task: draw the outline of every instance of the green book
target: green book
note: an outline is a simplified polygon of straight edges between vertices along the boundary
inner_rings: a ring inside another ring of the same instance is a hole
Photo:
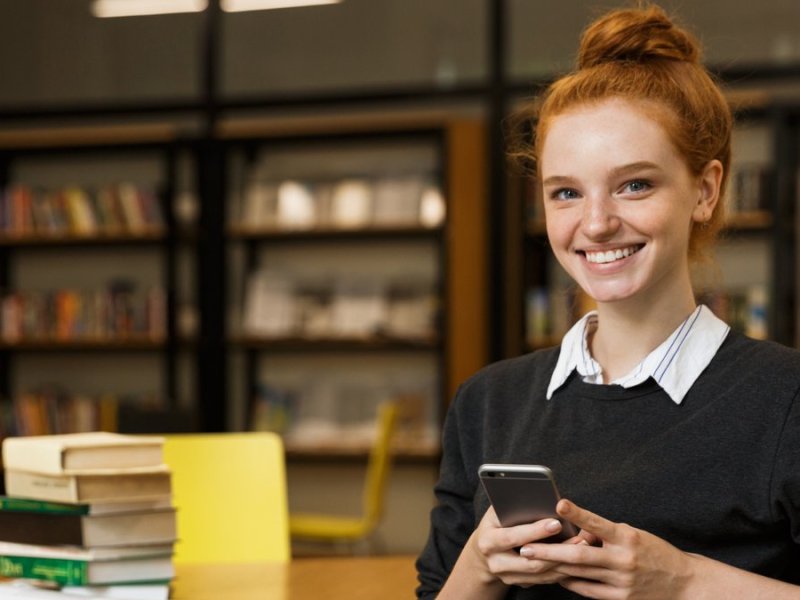
[[[30,512],[56,514],[79,515],[87,515],[90,511],[90,504],[68,504],[14,497],[4,496],[0,496],[0,511],[17,512]]]
[[[18,557],[0,556],[0,575],[7,577],[37,579],[51,581],[63,585],[84,585],[89,583],[88,562],[82,561],[36,557]]]
[[[0,496],[0,512],[14,512],[48,514],[65,515],[100,515],[105,514],[139,512],[171,508],[171,497],[167,495],[157,498],[119,502],[91,503],[64,503],[13,496]]]
[[[63,546],[40,546],[0,542],[0,576],[14,578],[25,578],[49,581],[61,585],[96,585],[167,580],[174,577],[171,545],[161,546],[124,547],[116,549],[85,549]]]

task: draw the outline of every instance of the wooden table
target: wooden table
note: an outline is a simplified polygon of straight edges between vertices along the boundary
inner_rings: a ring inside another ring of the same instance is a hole
[[[265,563],[177,565],[177,577],[173,585],[171,600],[317,600],[321,598],[328,600],[411,600],[417,584],[413,556],[377,557],[298,558],[285,565]]]

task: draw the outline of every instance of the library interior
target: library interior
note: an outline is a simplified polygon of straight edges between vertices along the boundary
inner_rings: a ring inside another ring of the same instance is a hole
[[[409,598],[417,585],[414,561],[426,543],[441,459],[441,432],[449,406],[461,383],[488,364],[560,344],[568,329],[594,305],[557,262],[547,240],[541,185],[532,169],[511,158],[518,141],[533,138],[536,99],[550,82],[573,68],[580,33],[597,15],[632,2],[517,0],[0,0],[0,306],[0,439],[4,440],[0,508],[0,598],[277,599],[335,598]],[[725,225],[711,261],[694,272],[697,300],[745,335],[800,349],[800,210],[800,2],[769,0],[760,3],[663,0],[658,4],[703,41],[703,63],[720,83],[735,117]]]

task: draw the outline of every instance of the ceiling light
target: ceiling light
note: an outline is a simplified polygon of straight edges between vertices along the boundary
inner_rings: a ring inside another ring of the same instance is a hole
[[[193,12],[200,12],[206,9],[208,4],[208,0],[92,0],[91,11],[94,16],[103,18],[108,17],[118,17]]]
[[[275,9],[330,4],[336,4],[342,0],[221,0],[221,6],[224,11],[229,12],[234,12]]]

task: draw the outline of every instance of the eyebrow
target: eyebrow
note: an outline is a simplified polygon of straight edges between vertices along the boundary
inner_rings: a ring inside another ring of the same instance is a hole
[[[638,161],[633,163],[628,164],[613,168],[610,173],[613,176],[621,176],[646,170],[658,170],[659,166],[655,163],[648,161]],[[543,186],[560,185],[566,185],[574,182],[575,178],[571,176],[557,175],[553,175],[543,180]]]

